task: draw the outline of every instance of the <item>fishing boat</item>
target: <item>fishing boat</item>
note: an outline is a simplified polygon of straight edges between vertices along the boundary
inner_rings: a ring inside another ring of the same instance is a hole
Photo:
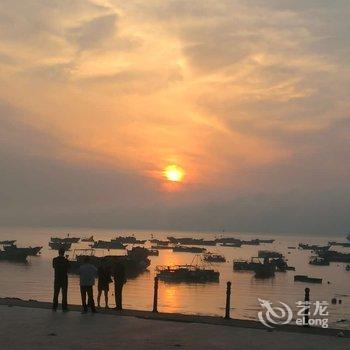
[[[206,251],[206,249],[205,248],[195,247],[180,246],[176,246],[172,248],[173,250],[173,252],[177,252],[194,253],[202,253]]]
[[[350,253],[344,253],[336,251],[330,250],[326,250],[322,251],[319,251],[317,252],[318,256],[327,260],[330,262],[341,262],[350,263]]]
[[[303,250],[310,250],[315,251],[328,250],[330,247],[330,245],[325,246],[311,245],[307,244],[299,243],[299,248]]]
[[[169,282],[195,282],[199,283],[212,282],[218,282],[219,280],[220,273],[212,269],[202,268],[196,265],[175,265],[173,266],[157,266],[156,269],[157,277],[161,280]]]
[[[253,240],[242,240],[242,245],[260,245],[260,240],[256,239],[251,239]]]
[[[158,245],[167,246],[168,246],[170,242],[168,241],[164,241],[157,239],[153,239],[149,240],[150,242],[150,243]]]
[[[7,261],[22,262],[26,262],[27,260],[28,255],[26,253],[19,251],[10,251],[0,250],[0,261]]]
[[[328,242],[330,246],[337,246],[346,247],[350,247],[350,243],[346,242],[342,243],[344,242],[329,241],[331,242]]]
[[[235,260],[233,263],[233,270],[238,271],[254,271],[254,270],[261,262],[259,258],[257,257],[252,257],[250,261],[246,260]]]
[[[223,255],[210,253],[207,253],[203,255],[203,260],[207,262],[226,262],[226,258]]]
[[[216,245],[216,241],[214,240],[209,240],[190,238],[187,237],[183,238],[176,238],[171,236],[166,238],[171,242],[169,243],[184,245],[191,245],[210,246],[214,246]]]
[[[62,249],[66,251],[69,251],[71,247],[72,243],[64,242],[49,242],[49,247],[53,250],[58,250]]]
[[[316,256],[314,256],[310,258],[309,263],[310,265],[323,266],[329,266],[330,264],[330,263],[327,259]]]
[[[243,242],[225,242],[221,244],[221,246],[228,247],[241,247],[242,243]]]
[[[215,241],[220,244],[224,246],[240,247],[242,245],[242,241],[239,239],[232,237],[223,237],[219,238],[216,238]]]
[[[70,237],[68,233],[67,237],[63,238],[57,237],[51,237],[51,242],[58,243],[69,243],[73,244],[74,243],[78,243],[80,239],[81,238],[75,237]]]
[[[134,278],[138,276],[147,270],[151,263],[143,247],[135,247],[128,251],[126,255],[107,255],[97,256],[95,249],[75,249],[74,251],[73,258],[69,260],[70,264],[70,268],[69,272],[74,274],[79,272],[79,267],[84,263],[85,257],[89,256],[89,262],[98,268],[104,260],[112,270],[117,263],[121,263],[124,265],[127,277],[130,278]]]
[[[159,256],[159,251],[155,249],[150,249],[143,247],[135,247],[132,249],[138,248],[143,250],[147,256]]]
[[[274,239],[257,239],[260,243],[264,243],[271,244],[276,240]]]
[[[94,242],[94,239],[93,234],[92,236],[84,238],[81,239],[82,242]]]
[[[306,275],[295,275],[294,277],[294,281],[297,282],[315,283],[322,283],[322,278],[319,278],[309,277]]]
[[[163,245],[152,245],[151,248],[152,249],[158,250],[163,249],[163,250],[167,249],[168,250],[172,250],[173,248],[173,246]]]
[[[282,258],[283,256],[281,253],[274,251],[263,250],[259,250],[258,253],[258,257],[261,258],[271,258],[275,259]]]
[[[5,252],[19,253],[23,253],[29,256],[37,256],[40,252],[43,247],[42,246],[32,247],[18,247],[14,244],[10,245],[7,245],[3,248]]]
[[[267,261],[254,267],[255,278],[269,278],[274,276],[275,275],[276,267],[273,263],[268,262],[268,260],[265,260]]]
[[[125,236],[120,236],[111,240],[111,242],[118,242],[124,244],[143,244],[147,241],[145,240],[139,240],[137,239],[133,236],[129,236],[123,237]]]
[[[0,241],[0,245],[11,245],[15,243],[17,241],[15,240],[2,240],[4,241]]]
[[[118,241],[108,241],[98,240],[100,241],[95,241],[94,243],[90,245],[91,248],[96,249],[125,249],[126,247],[127,246]]]

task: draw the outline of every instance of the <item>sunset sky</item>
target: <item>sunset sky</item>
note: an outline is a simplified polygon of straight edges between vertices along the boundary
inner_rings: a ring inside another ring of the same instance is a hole
[[[137,0],[133,1],[105,0],[1,0],[0,8],[0,225],[84,226],[157,229],[235,230],[239,231],[343,234],[350,231],[350,97],[350,0],[344,0]],[[170,181],[164,172],[166,167],[174,165],[182,169],[181,181]]]

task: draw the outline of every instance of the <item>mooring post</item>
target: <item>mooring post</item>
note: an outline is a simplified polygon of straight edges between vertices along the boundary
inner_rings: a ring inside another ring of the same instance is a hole
[[[226,295],[226,302],[225,315],[225,319],[230,319],[230,306],[231,290],[231,282],[227,282]]]
[[[158,312],[157,306],[158,302],[158,279],[157,275],[154,279],[154,290],[153,307],[153,312],[156,313]]]
[[[310,290],[309,288],[305,288],[305,292],[304,303],[305,307],[304,314],[304,327],[309,327],[309,323],[310,305]]]

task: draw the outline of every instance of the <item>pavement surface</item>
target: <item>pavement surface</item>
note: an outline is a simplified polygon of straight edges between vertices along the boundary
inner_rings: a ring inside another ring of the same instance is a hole
[[[325,335],[279,331],[268,331],[264,329],[245,328],[211,324],[149,319],[110,313],[85,314],[75,311],[64,313],[60,311],[54,312],[46,308],[0,305],[0,349],[5,350],[35,350],[104,349],[110,348],[131,350],[136,349],[150,349],[154,350],[163,349],[241,349],[262,350],[266,349],[321,350],[350,350],[350,338]]]

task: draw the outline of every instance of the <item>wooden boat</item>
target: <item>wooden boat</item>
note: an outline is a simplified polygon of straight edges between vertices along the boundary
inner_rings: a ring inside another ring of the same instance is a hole
[[[78,243],[80,239],[81,238],[75,237],[70,237],[68,234],[67,237],[63,238],[57,237],[51,237],[51,242],[58,243],[71,243],[69,244]]]
[[[210,253],[205,253],[203,257],[203,260],[207,262],[226,262],[226,258],[223,255]]]
[[[152,243],[157,245],[168,246],[170,242],[168,241],[164,241],[156,239],[150,239],[152,240],[148,240]]]
[[[180,246],[176,246],[172,248],[173,250],[173,252],[177,252],[194,253],[202,253],[206,251],[206,249],[205,248],[195,247]]]
[[[0,250],[0,261],[2,260],[7,261],[24,262],[28,261],[27,260],[28,255],[27,254],[23,252],[13,251],[8,251]]]
[[[270,244],[274,242],[276,240],[274,239],[256,239],[261,243],[266,243]]]
[[[276,267],[273,263],[268,262],[266,263],[261,264],[257,265],[254,269],[256,279],[257,278],[269,278],[274,276],[275,275]]]
[[[328,241],[329,245],[334,246],[349,247],[350,247],[350,243],[347,242],[343,243],[344,242],[329,241],[329,243]]]
[[[330,245],[325,246],[311,245],[307,244],[299,243],[299,248],[303,250],[310,250],[314,251],[327,250],[330,248]]]
[[[258,253],[258,257],[261,258],[271,258],[275,259],[282,258],[283,256],[281,253],[274,251],[263,250],[259,250]]]
[[[215,240],[211,240],[197,239],[185,237],[186,238],[176,238],[171,236],[166,238],[173,244],[187,245],[191,245],[210,246],[214,246],[216,245],[216,241]]]
[[[197,265],[176,265],[172,266],[157,266],[156,269],[157,277],[161,280],[169,282],[195,282],[199,283],[212,282],[218,282],[219,280],[220,273],[212,269],[208,269],[201,267]]]
[[[106,241],[100,240],[95,242],[89,246],[94,249],[125,249],[126,247],[126,245],[124,245],[120,242],[116,241]]]
[[[49,242],[49,247],[53,250],[57,250],[64,249],[66,251],[70,250],[72,243],[64,242]]]
[[[172,250],[173,248],[173,246],[163,245],[153,245],[152,244],[151,249],[161,250],[159,249],[165,249]]]
[[[93,234],[92,236],[84,238],[81,239],[82,242],[94,242],[94,239]]]
[[[330,264],[330,263],[327,259],[316,256],[310,258],[309,263],[310,265],[323,266],[329,266]]]
[[[225,242],[221,244],[221,246],[230,247],[241,247],[242,243],[243,242]]]
[[[2,240],[4,241],[0,241],[0,245],[11,245],[15,243],[17,241],[15,240]]]
[[[255,268],[262,263],[260,259],[257,257],[252,257],[250,261],[244,260],[237,260],[233,262],[233,270],[238,271],[254,271]]]
[[[313,283],[322,283],[322,278],[319,278],[309,277],[306,275],[295,275],[294,277],[294,281],[300,282]]]
[[[83,263],[86,256],[88,256],[91,264],[98,268],[102,263],[105,260],[107,264],[110,267],[111,271],[117,263],[121,263],[124,265],[127,277],[130,278],[134,278],[138,276],[147,270],[151,263],[143,247],[135,247],[128,251],[126,255],[111,255],[97,256],[94,249],[78,249],[74,250],[73,258],[70,262],[70,273],[78,273],[80,267]]]
[[[319,251],[317,252],[318,256],[327,260],[330,262],[341,262],[350,263],[350,253],[344,253],[331,250],[327,250],[325,251]]]
[[[260,245],[260,241],[258,239],[255,239],[251,240],[242,240],[242,245]]]
[[[125,236],[120,236],[111,240],[111,242],[118,242],[124,244],[143,244],[147,241],[145,240],[139,240],[137,239],[133,236],[129,236],[123,237]]]
[[[21,252],[29,256],[37,256],[40,252],[43,247],[42,246],[32,247],[18,247],[14,244],[10,245],[8,245],[4,246],[4,251],[8,252],[12,252],[14,253],[16,252],[21,253]]]

